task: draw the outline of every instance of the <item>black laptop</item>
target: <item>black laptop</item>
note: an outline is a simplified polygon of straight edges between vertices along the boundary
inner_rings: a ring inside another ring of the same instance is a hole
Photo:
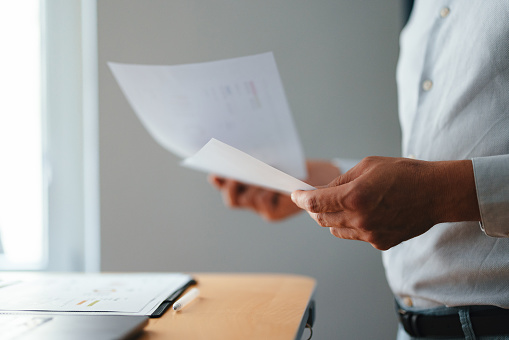
[[[68,339],[77,340],[93,340],[134,339],[138,337],[148,323],[148,317],[144,316],[119,316],[90,315],[85,316],[79,315],[38,314],[0,314],[0,334],[2,340],[47,340],[45,339],[58,340]]]

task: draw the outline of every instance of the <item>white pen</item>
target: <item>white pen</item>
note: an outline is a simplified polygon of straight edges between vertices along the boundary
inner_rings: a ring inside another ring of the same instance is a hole
[[[180,298],[173,304],[173,310],[175,311],[179,311],[193,301],[199,294],[199,289],[197,288],[193,288],[190,290]]]

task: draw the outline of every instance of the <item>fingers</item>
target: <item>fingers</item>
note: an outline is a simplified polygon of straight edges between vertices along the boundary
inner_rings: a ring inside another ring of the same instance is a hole
[[[207,180],[221,192],[224,204],[232,208],[242,208],[251,210],[261,216],[268,221],[277,221],[298,213],[301,211],[292,201],[289,196],[259,187],[245,184],[233,180],[220,177],[214,175],[210,175]]]
[[[286,211],[280,206],[280,198],[281,194],[263,189],[258,187],[253,187],[249,186],[238,199],[238,206],[240,207],[249,209],[259,214],[267,220],[272,221],[277,220],[286,215]]]
[[[329,228],[331,234],[336,237],[343,239],[362,241],[369,243],[376,249],[381,250],[386,250],[404,241],[404,239],[394,239],[394,233],[388,233],[382,230],[369,230],[359,227],[358,221],[350,220],[346,217],[347,213],[343,212],[337,213],[308,213],[320,226]]]
[[[279,204],[279,200],[280,194],[275,192],[269,191],[260,188],[253,192],[250,208],[259,214],[267,220],[272,221],[278,220],[283,212],[281,207]]]
[[[232,180],[228,180],[215,176],[210,176],[209,181],[222,192],[223,200],[226,205],[233,208],[243,208],[250,209],[264,216],[269,219],[275,219],[274,213],[279,201],[279,195],[278,193],[266,190],[259,187],[248,185]]]
[[[228,180],[224,182],[224,183],[221,189],[223,200],[226,205],[232,207],[237,207],[242,206],[240,200],[243,196],[243,194],[248,188],[247,186],[239,182],[232,180]]]
[[[337,213],[308,213],[317,223],[319,225],[326,228],[330,228],[330,233],[334,236],[343,239],[360,240],[361,238],[359,231],[350,225],[348,220],[346,218],[344,213],[341,212]]]
[[[346,218],[344,213],[340,212],[341,213],[308,213],[320,226],[324,227],[329,228],[331,234],[336,237],[343,239],[356,240],[362,240],[363,234],[359,232],[359,230],[351,226]]]
[[[245,208],[257,209],[257,208],[260,203],[260,198],[259,196],[263,195],[264,190],[258,187],[253,186],[249,186],[245,188],[245,189],[242,193],[242,195],[239,195],[238,200],[238,205]]]
[[[346,228],[334,227],[330,227],[330,233],[334,236],[342,239],[355,240],[361,240],[358,235],[357,231],[354,229]]]
[[[209,175],[207,178],[209,183],[215,187],[217,189],[221,189],[224,185],[226,182],[227,181],[223,178],[219,177],[215,175]]]
[[[251,187],[240,182],[233,180],[227,179],[214,175],[209,175],[208,178],[209,183],[222,192],[223,198],[225,204],[231,207],[236,207],[240,205],[239,200],[243,194],[247,189]]]
[[[342,212],[330,213],[314,213],[308,212],[309,216],[316,221],[316,223],[323,227],[337,227],[353,229],[346,217],[346,214]]]
[[[340,187],[327,187],[323,188],[319,188],[315,190],[305,191],[300,190],[294,191],[291,195],[292,201],[299,207],[309,212],[316,213],[336,212],[344,210],[342,202],[345,190]]]

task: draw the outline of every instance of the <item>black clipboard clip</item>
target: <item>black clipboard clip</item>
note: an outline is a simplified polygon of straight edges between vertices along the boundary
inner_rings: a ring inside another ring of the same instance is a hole
[[[192,279],[189,281],[180,288],[178,289],[165,299],[154,312],[148,317],[152,318],[160,318],[171,305],[190,287],[197,284],[197,280]]]

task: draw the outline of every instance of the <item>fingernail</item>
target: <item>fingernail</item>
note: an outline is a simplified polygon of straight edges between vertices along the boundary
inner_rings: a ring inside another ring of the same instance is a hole
[[[295,204],[296,202],[295,192],[292,192],[291,195],[291,199]]]

